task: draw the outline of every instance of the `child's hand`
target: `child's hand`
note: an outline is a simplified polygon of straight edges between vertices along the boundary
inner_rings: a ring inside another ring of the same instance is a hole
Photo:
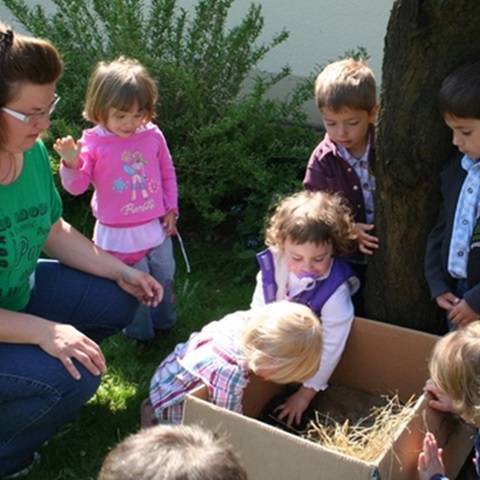
[[[379,243],[378,237],[371,235],[367,233],[375,228],[374,224],[356,223],[354,229],[357,234],[357,242],[361,253],[369,255],[373,255],[374,250],[378,249]]]
[[[68,136],[63,138],[56,140],[53,146],[54,150],[60,155],[65,165],[69,168],[74,169],[78,168],[80,148],[81,148],[81,144],[80,140],[76,142],[71,136]]]
[[[428,379],[423,389],[424,392],[428,394],[432,397],[429,401],[429,406],[437,410],[445,412],[455,412],[452,399],[445,393],[430,379]]]
[[[437,443],[435,436],[431,432],[427,432],[424,438],[422,451],[418,457],[417,468],[419,475],[419,480],[429,480],[433,475],[438,474],[445,475],[445,470],[442,458],[442,449],[439,449]]]
[[[455,295],[451,292],[446,292],[436,297],[435,300],[438,306],[443,309],[449,312],[452,308],[460,302],[460,299]]]
[[[170,236],[176,234],[176,228],[177,216],[175,212],[173,211],[169,211],[163,218],[163,225],[168,236],[169,235]]]
[[[466,301],[463,299],[457,302],[453,308],[451,308],[448,314],[448,319],[458,328],[466,327],[470,323],[476,320],[479,320],[479,315],[473,310],[471,308]]]
[[[292,395],[288,399],[285,403],[277,407],[276,411],[281,410],[277,417],[281,420],[286,417],[286,422],[288,426],[291,426],[294,420],[297,425],[301,422],[302,415],[309,405],[311,401],[316,394],[316,390],[302,386]]]

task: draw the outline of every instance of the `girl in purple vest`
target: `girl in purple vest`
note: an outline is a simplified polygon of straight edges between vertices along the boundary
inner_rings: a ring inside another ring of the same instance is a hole
[[[328,380],[336,366],[344,349],[354,316],[354,310],[351,297],[359,287],[359,282],[348,264],[337,257],[349,253],[354,246],[356,236],[350,210],[339,197],[322,192],[304,191],[285,198],[278,204],[272,216],[267,223],[265,244],[270,247],[256,255],[261,269],[257,276],[257,283],[251,304],[252,308],[279,300],[289,300],[309,306],[321,319],[324,335],[324,341],[319,370],[279,407],[279,419],[285,418],[288,424],[299,423],[303,413],[317,392],[326,389]]]

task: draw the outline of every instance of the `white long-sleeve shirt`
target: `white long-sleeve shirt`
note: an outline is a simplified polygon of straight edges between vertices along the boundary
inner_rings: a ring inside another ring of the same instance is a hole
[[[354,318],[354,309],[351,296],[359,285],[352,285],[347,281],[340,285],[325,303],[319,315],[322,324],[323,338],[323,345],[319,368],[314,375],[302,384],[306,387],[311,388],[317,391],[324,390],[328,387],[328,381],[339,361],[344,349]],[[283,265],[281,265],[284,261],[281,255],[274,253],[275,263],[280,272],[276,272],[276,280],[278,285],[277,300],[284,300],[288,291],[291,297],[295,296],[308,287],[305,281],[309,279],[299,279],[295,274],[284,271],[282,276]],[[252,308],[265,305],[265,300],[263,292],[262,271],[257,274],[256,281],[257,281],[251,304]],[[318,279],[326,279],[330,274],[331,267],[326,274]],[[279,284],[279,277],[283,277],[283,286]],[[278,298],[281,294],[283,298]]]

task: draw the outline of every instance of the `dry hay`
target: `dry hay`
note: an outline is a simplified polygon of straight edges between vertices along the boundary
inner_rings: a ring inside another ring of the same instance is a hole
[[[353,424],[348,419],[340,423],[328,416],[315,411],[315,420],[310,420],[306,430],[303,434],[304,438],[319,443],[324,447],[364,461],[375,461],[384,451],[390,447],[401,429],[412,417],[415,403],[413,395],[404,405],[400,401],[397,395],[389,397],[385,395],[386,405],[378,407],[373,407],[368,415]]]

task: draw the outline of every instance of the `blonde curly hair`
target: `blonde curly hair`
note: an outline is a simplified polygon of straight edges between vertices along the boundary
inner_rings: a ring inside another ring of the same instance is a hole
[[[435,346],[429,366],[432,381],[446,394],[451,398],[456,412],[466,420],[478,424],[480,417],[480,320],[471,323],[466,327],[451,332],[439,340]]]
[[[303,244],[307,242],[318,244],[331,243],[335,255],[344,255],[352,251],[356,237],[351,211],[340,196],[321,192],[302,191],[284,198],[277,203],[273,214],[267,221],[265,236],[265,242],[267,246],[281,249],[287,239],[296,244]]]
[[[268,372],[268,379],[273,382],[281,384],[296,382],[302,382],[311,377],[319,368],[322,346],[322,331],[320,321],[311,309],[304,305],[287,301],[281,301],[272,303],[250,310],[250,319],[243,334],[246,361],[250,370],[257,374]]]

